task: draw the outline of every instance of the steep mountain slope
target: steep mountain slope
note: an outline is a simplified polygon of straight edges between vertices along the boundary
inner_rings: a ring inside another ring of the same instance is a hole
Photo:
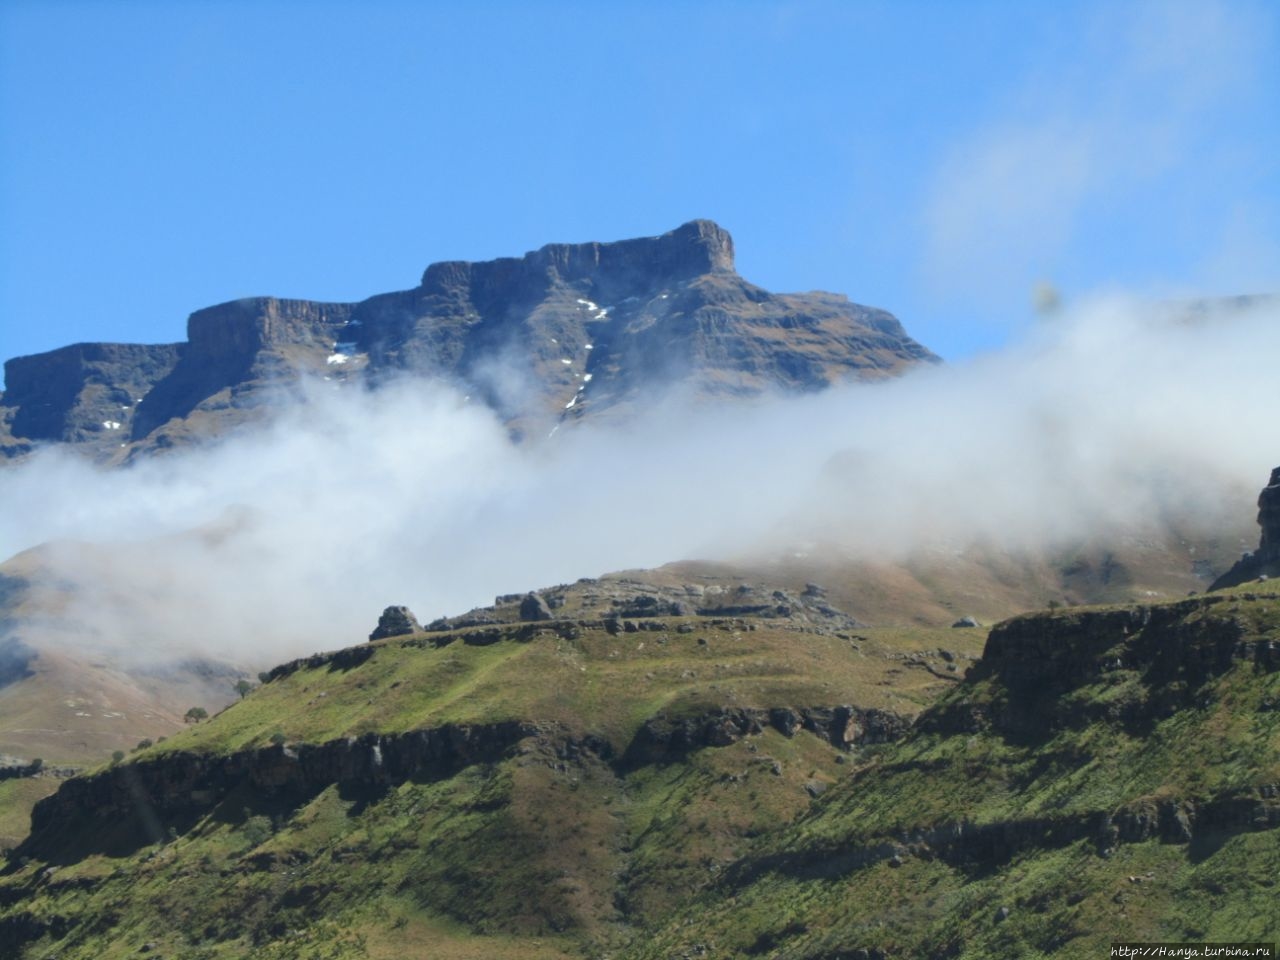
[[[0,887],[0,932],[17,957],[161,956],[380,957],[425,950],[441,956],[824,957],[1093,955],[1114,939],[1274,940],[1280,818],[1280,596],[1269,585],[1160,605],[1080,610],[1019,617],[992,630],[981,662],[966,667],[982,632],[839,629],[812,594],[792,614],[694,617],[587,582],[547,608],[555,618],[512,622],[498,609],[488,622],[393,638],[282,666],[263,687],[206,724],[73,782],[36,808],[32,836],[11,858]]]
[[[494,408],[517,431],[549,431],[560,421],[607,410],[621,412],[639,399],[679,385],[695,398],[749,396],[769,391],[811,391],[848,377],[874,380],[937,357],[907,336],[893,315],[826,293],[775,295],[753,285],[735,273],[731,236],[712,222],[696,220],[662,236],[610,243],[552,244],[519,258],[431,264],[416,288],[346,305],[261,297],[214,306],[190,315],[187,343],[161,347],[88,343],[8,361],[0,414],[0,454],[17,457],[41,443],[72,443],[111,463],[134,453],[217,436],[257,416],[308,374],[338,383],[377,382],[399,375],[441,377]]]

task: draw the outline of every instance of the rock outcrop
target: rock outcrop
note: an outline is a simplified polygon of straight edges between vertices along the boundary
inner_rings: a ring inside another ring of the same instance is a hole
[[[1253,553],[1245,555],[1229,570],[1215,581],[1209,589],[1213,590],[1235,585],[1268,576],[1280,576],[1280,466],[1272,470],[1268,484],[1259,495],[1257,521],[1261,528],[1259,548]]]
[[[47,853],[58,847],[77,824],[95,823],[104,850],[126,848],[163,839],[170,826],[188,827],[238,787],[247,787],[260,795],[304,799],[332,784],[381,784],[402,782],[408,778],[441,779],[472,763],[497,761],[527,737],[547,733],[536,724],[512,721],[478,725],[449,725],[391,735],[370,734],[314,744],[281,744],[222,755],[180,753],[145,761],[114,766],[98,774],[69,780],[53,795],[38,803],[33,810],[31,834],[21,850]]]
[[[215,437],[255,417],[303,375],[374,384],[405,374],[443,379],[495,409],[517,434],[612,409],[622,413],[676,383],[695,397],[739,397],[777,390],[812,391],[846,378],[877,379],[936,357],[909,337],[891,314],[827,293],[777,295],[750,284],[735,272],[732,239],[719,225],[696,220],[660,236],[611,243],[551,244],[519,258],[431,264],[414,289],[371,297],[359,303],[324,303],[263,297],[240,300],[197,311],[189,317],[186,344],[159,346],[84,344],[6,363],[7,392],[0,399],[0,454],[17,457],[40,443],[73,443],[109,460]]]
[[[552,619],[552,613],[546,601],[537,592],[529,592],[520,603],[519,613],[521,621],[547,621]]]
[[[386,638],[414,634],[422,631],[422,627],[410,609],[405,606],[388,606],[380,616],[377,625],[368,637],[370,642]]]
[[[441,618],[428,624],[429,630],[451,630],[526,622],[554,621],[603,623],[610,629],[635,631],[661,619],[698,617],[712,619],[782,620],[796,629],[833,633],[858,629],[860,621],[830,604],[820,588],[794,593],[762,583],[743,582],[732,588],[711,584],[662,585],[633,576],[616,575],[545,588],[529,593],[497,596],[492,606],[477,608],[457,617]]]

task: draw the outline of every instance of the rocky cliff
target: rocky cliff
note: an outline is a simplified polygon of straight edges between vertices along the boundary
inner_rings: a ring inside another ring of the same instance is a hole
[[[160,346],[85,344],[6,363],[6,391],[0,401],[0,455],[20,456],[39,443],[74,443],[107,460],[217,435],[261,414],[261,408],[307,374],[339,383],[377,383],[402,375],[442,378],[494,408],[518,432],[551,430],[559,422],[610,409],[621,411],[674,384],[696,397],[748,396],[771,390],[810,391],[846,378],[876,379],[937,358],[910,338],[891,314],[827,293],[775,295],[746,281],[735,272],[730,234],[710,221],[694,221],[661,236],[609,243],[552,244],[519,258],[431,264],[413,289],[341,304],[261,297],[214,306],[191,314],[185,344]]]
[[[1259,494],[1257,522],[1261,528],[1259,547],[1255,552],[1245,554],[1235,565],[1212,584],[1211,589],[1215,590],[1266,577],[1280,575],[1280,466],[1272,470],[1268,484]]]
[[[29,452],[37,442],[54,442],[78,444],[110,451],[132,440],[135,418],[143,399],[174,369],[184,348],[176,344],[154,346],[94,343],[73,345],[42,354],[8,360],[5,365],[6,391],[0,399],[0,455],[10,457]]]

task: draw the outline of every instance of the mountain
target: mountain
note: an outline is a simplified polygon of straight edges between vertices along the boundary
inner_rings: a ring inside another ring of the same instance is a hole
[[[217,436],[256,418],[307,375],[337,384],[378,383],[403,375],[441,378],[497,411],[517,435],[553,430],[558,423],[607,411],[624,412],[642,399],[675,386],[703,398],[751,396],[770,391],[813,391],[847,378],[878,379],[938,358],[908,336],[893,315],[828,293],[772,294],[736,274],[731,235],[703,219],[655,237],[609,243],[551,244],[520,258],[431,264],[417,287],[348,304],[257,297],[214,306],[190,315],[186,343],[165,345],[80,344],[5,363],[6,391],[0,399],[0,454],[12,458],[49,443],[72,444],[106,463]]]

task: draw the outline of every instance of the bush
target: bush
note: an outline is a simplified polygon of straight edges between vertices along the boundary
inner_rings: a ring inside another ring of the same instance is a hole
[[[257,847],[271,837],[273,832],[273,826],[271,821],[267,816],[256,815],[248,818],[240,832],[247,845],[247,849]]]
[[[112,763],[119,763],[125,758],[125,754],[123,750],[115,750],[112,754]]]

